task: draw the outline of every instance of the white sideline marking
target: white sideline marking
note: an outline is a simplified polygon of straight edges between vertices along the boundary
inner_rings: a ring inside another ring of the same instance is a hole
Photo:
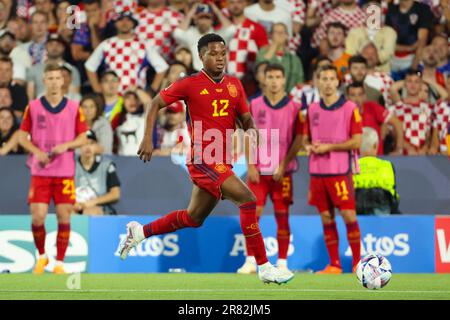
[[[145,289],[138,290],[134,289],[113,289],[109,290],[103,289],[75,290],[19,290],[4,290],[0,289],[0,293],[69,293],[73,292],[86,293],[106,293],[127,292],[146,293],[156,292],[154,293],[163,292],[171,293],[194,292],[215,292],[213,293],[222,292],[281,292],[285,293],[294,292],[336,292],[359,293],[367,292],[368,293],[374,292],[393,293],[450,293],[450,291],[418,290],[346,290],[308,289]]]

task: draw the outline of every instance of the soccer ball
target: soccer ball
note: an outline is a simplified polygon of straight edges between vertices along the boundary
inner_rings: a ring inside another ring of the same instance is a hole
[[[383,256],[379,254],[370,254],[365,257],[358,263],[356,273],[358,281],[366,288],[371,289],[380,289],[384,287],[390,281],[392,274],[392,268],[390,262]]]

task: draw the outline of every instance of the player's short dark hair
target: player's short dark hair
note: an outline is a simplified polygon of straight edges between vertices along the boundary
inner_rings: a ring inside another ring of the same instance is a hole
[[[350,91],[351,88],[360,88],[365,92],[364,84],[361,82],[357,82],[359,81],[355,82],[354,82],[348,85],[347,84],[346,90],[346,94],[348,95]]]
[[[44,74],[49,72],[56,71],[61,71],[63,70],[63,66],[56,64],[47,64],[44,69]]]
[[[281,71],[283,75],[283,78],[285,75],[285,71],[284,66],[278,63],[269,63],[266,67],[264,71],[264,75],[267,75],[268,72],[275,71]]]
[[[206,47],[207,48],[209,43],[218,42],[222,42],[225,46],[226,44],[226,43],[224,39],[219,35],[214,33],[210,33],[205,35],[200,38],[197,45],[198,52],[200,55],[201,50]]]
[[[355,55],[350,58],[348,63],[349,67],[350,68],[352,64],[356,63],[360,63],[365,65],[367,68],[368,63],[366,58],[365,58],[361,55]]]
[[[331,64],[332,65],[326,65],[319,68],[317,72],[318,72],[318,75],[320,75],[320,73],[327,71],[334,71],[336,74],[337,79],[338,77],[338,71],[336,67],[337,66],[335,66]]]
[[[340,29],[344,32],[344,34],[346,33],[347,29],[347,27],[343,24],[341,22],[335,21],[336,22],[332,22],[327,25],[326,31],[328,34],[328,32],[331,28]]]

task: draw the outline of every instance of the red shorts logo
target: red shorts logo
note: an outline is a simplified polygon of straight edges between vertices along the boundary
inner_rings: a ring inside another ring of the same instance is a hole
[[[436,217],[435,224],[435,257],[436,273],[450,273],[450,217]]]

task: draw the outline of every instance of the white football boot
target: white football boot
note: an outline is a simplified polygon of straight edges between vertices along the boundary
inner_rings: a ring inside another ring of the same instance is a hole
[[[270,283],[283,284],[288,282],[293,279],[294,275],[291,271],[287,270],[282,270],[277,268],[268,262],[263,265],[260,265],[258,269],[258,273],[259,279],[265,283]]]
[[[119,246],[119,250],[120,256],[122,260],[125,260],[128,254],[132,248],[133,248],[143,240],[145,239],[145,238],[142,225],[135,221],[131,221],[133,222],[129,222],[126,226],[127,230],[127,235],[122,241]]]
[[[248,256],[245,261],[244,263],[237,271],[238,274],[255,274],[257,271],[257,266],[255,258],[252,256]]]

